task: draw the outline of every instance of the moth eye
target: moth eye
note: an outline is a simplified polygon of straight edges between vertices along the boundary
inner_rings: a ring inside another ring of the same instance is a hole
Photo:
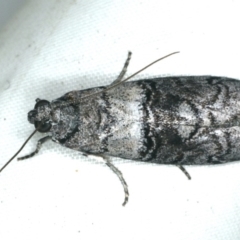
[[[50,106],[50,102],[46,100],[39,100],[35,105],[34,109],[36,109],[43,106],[48,105]]]
[[[39,121],[36,120],[37,112],[37,110],[31,110],[28,114],[28,120],[30,123],[35,125],[35,128],[39,128],[38,131],[41,132],[48,132],[51,128],[52,124],[48,121],[43,122]]]
[[[44,133],[44,132],[48,132],[51,128],[51,126],[52,126],[50,122],[46,122],[44,123],[37,121],[34,122],[35,128],[38,128],[38,131]]]
[[[41,133],[48,132],[50,130],[52,125],[51,124],[48,120],[38,121],[42,118],[37,118],[40,109],[42,108],[42,111],[44,111],[45,107],[50,107],[50,102],[46,100],[38,100],[36,104],[35,105],[34,110],[31,110],[28,114],[28,121],[36,126],[34,127],[37,128],[39,132],[43,132]]]
[[[28,114],[28,121],[32,124],[36,123],[35,122],[36,117],[37,115],[37,111],[35,110],[31,110]]]

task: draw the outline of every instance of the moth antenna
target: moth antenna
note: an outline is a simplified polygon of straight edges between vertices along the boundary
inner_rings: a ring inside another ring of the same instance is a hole
[[[181,52],[177,51],[172,53],[171,53],[160,58],[154,61],[138,71],[131,75],[125,79],[121,81],[111,85],[103,90],[100,91],[96,93],[90,94],[86,96],[80,98],[80,100],[76,101],[70,101],[67,103],[65,103],[55,104],[55,108],[57,106],[67,106],[71,104],[77,104],[81,102],[81,100],[92,97],[94,96],[110,90],[125,82],[129,80],[141,72],[158,62],[162,60],[175,54],[179,53]],[[132,53],[130,51],[128,54],[128,58],[130,57]],[[119,76],[123,75],[122,74],[122,72],[121,72]],[[119,79],[119,78],[120,77],[116,78]]]
[[[1,173],[9,163],[18,155],[25,146],[27,143],[38,130],[39,128],[40,127],[36,128],[33,132],[27,139],[20,148],[13,156],[0,170]],[[41,124],[40,125],[41,127]]]
[[[125,79],[117,83],[110,86],[103,90],[96,93],[90,94],[81,98],[80,99],[80,100],[88,98],[102,93],[110,90],[125,82],[129,80],[141,72],[158,62],[162,60],[175,54],[179,53],[181,52],[177,51],[172,53],[171,53],[154,61],[138,71],[131,75]]]

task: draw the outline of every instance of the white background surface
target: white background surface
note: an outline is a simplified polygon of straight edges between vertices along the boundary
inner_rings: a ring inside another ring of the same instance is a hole
[[[57,98],[68,91],[110,84],[120,72],[129,50],[134,53],[127,74],[133,73],[159,57],[174,51],[182,52],[157,64],[134,79],[168,75],[212,75],[225,76],[240,79],[240,68],[239,1],[219,1],[135,0],[101,0],[97,1],[89,0],[46,0],[36,1],[32,0],[27,2],[7,23],[0,33],[0,130],[1,167],[14,154],[33,130],[33,126],[27,122],[27,112],[33,108],[37,97],[50,100]],[[173,166],[152,165],[117,159],[113,160],[118,168],[122,171],[129,186],[130,200],[126,207],[121,206],[124,197],[122,187],[116,176],[106,167],[101,164],[95,164],[95,160],[83,157],[78,153],[49,142],[44,146],[39,154],[33,158],[20,162],[14,161],[0,175],[0,240],[15,239],[34,240],[43,239],[134,239],[143,240],[147,239],[210,240],[240,239],[240,162],[210,167],[187,167],[193,181],[188,181],[179,169]],[[24,149],[20,156],[32,151],[42,134],[37,134]]]

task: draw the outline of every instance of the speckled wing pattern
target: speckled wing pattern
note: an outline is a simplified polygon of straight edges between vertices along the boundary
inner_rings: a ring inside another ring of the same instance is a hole
[[[240,159],[240,82],[230,78],[207,76],[182,76],[178,77],[167,77],[148,80],[142,80],[124,83],[115,88],[84,100],[79,104],[56,108],[53,114],[53,125],[51,131],[53,140],[65,146],[82,152],[107,155],[136,160],[165,164],[198,165],[224,163]],[[78,91],[69,92],[62,97],[53,101],[52,104],[72,100],[77,100],[84,96],[100,91],[105,87],[101,87]]]

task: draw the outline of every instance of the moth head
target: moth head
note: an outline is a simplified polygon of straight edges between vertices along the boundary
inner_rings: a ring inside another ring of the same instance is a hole
[[[34,109],[29,112],[28,115],[28,121],[32,124],[34,124],[36,129],[40,132],[46,132],[50,131],[52,125],[51,122],[51,105],[49,101],[45,100],[36,99],[36,103]]]

